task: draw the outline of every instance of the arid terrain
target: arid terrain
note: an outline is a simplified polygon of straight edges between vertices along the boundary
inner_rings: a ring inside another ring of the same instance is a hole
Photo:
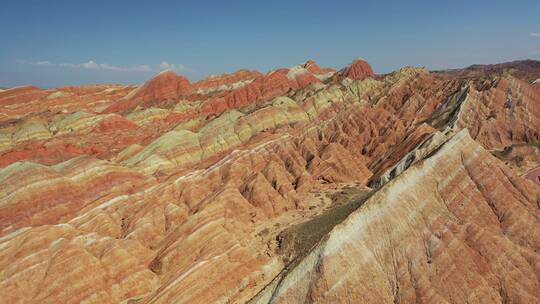
[[[171,70],[161,72],[140,86],[104,84],[44,89],[33,86],[0,89],[0,303],[471,303],[540,303],[540,62],[529,60],[440,71],[407,66],[388,74],[376,74],[367,61],[358,58],[342,69],[324,68],[312,61],[267,72],[242,70],[193,82]]]

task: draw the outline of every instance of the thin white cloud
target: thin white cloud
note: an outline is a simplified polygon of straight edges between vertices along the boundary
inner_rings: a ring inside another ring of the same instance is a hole
[[[49,61],[35,61],[37,62],[33,62],[33,64],[38,65],[51,65],[51,62]]]
[[[170,70],[179,71],[186,70],[186,68],[184,65],[180,64],[171,64],[166,61],[162,61],[159,65],[159,70],[161,71],[166,70]]]
[[[62,67],[77,68],[96,70],[118,71],[125,72],[129,71],[146,72],[150,72],[153,70],[149,66],[145,65],[141,65],[130,67],[121,67],[112,65],[105,63],[98,63],[92,60],[84,63],[77,64],[69,63],[62,63],[58,65]]]
[[[26,64],[45,66],[45,65],[56,66],[65,68],[93,70],[106,71],[129,72],[151,72],[167,70],[181,71],[190,73],[194,71],[181,64],[172,64],[166,61],[162,61],[158,66],[152,67],[148,65],[139,65],[128,67],[124,67],[113,65],[106,63],[99,63],[93,60],[81,63],[59,63],[59,64],[44,60],[40,61],[32,61],[18,60],[19,63]]]
[[[49,61],[31,61],[21,60],[17,60],[18,63],[34,65],[51,65],[53,64]]]
[[[137,65],[139,66],[135,66],[131,68],[132,71],[147,72],[151,72],[152,70],[149,66],[145,65]]]
[[[530,36],[535,37],[540,37],[540,32],[532,32],[531,31]]]

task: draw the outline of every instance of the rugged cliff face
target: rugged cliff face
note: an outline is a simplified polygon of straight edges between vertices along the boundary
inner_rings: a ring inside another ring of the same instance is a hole
[[[539,189],[537,182],[540,134],[540,87],[527,80],[535,68],[519,73],[494,72],[488,68],[435,73],[409,66],[387,75],[375,75],[366,60],[357,60],[340,71],[319,67],[314,61],[265,73],[245,70],[213,77],[193,83],[169,70],[158,75],[139,87],[108,85],[43,90],[31,86],[0,91],[0,298],[10,303],[120,303],[246,303],[288,303],[425,302],[429,303],[500,302],[534,303],[539,300]]]

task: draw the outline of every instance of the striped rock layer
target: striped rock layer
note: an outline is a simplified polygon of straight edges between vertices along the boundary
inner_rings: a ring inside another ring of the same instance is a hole
[[[0,91],[0,303],[509,303],[534,303],[540,301],[540,243],[539,206],[540,88],[532,79],[540,79],[540,73],[525,62],[436,73],[409,66],[386,75],[375,75],[367,62],[360,59],[338,71],[318,66],[314,61],[265,73],[246,70],[212,77],[193,83],[171,71],[162,72],[141,86],[100,85],[46,89],[28,86]]]

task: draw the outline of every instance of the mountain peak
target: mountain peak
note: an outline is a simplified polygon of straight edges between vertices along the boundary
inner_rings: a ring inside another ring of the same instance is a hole
[[[365,59],[359,57],[353,61],[350,65],[343,69],[339,71],[339,75],[343,77],[352,79],[359,80],[369,77],[375,76],[371,66]]]
[[[149,80],[143,85],[135,89],[126,96],[123,100],[116,103],[105,109],[104,113],[108,113],[119,112],[129,110],[134,108],[138,105],[152,103],[159,103],[166,100],[172,99],[176,99],[186,94],[191,91],[191,83],[186,77],[177,75],[175,71],[169,69],[162,71]]]

